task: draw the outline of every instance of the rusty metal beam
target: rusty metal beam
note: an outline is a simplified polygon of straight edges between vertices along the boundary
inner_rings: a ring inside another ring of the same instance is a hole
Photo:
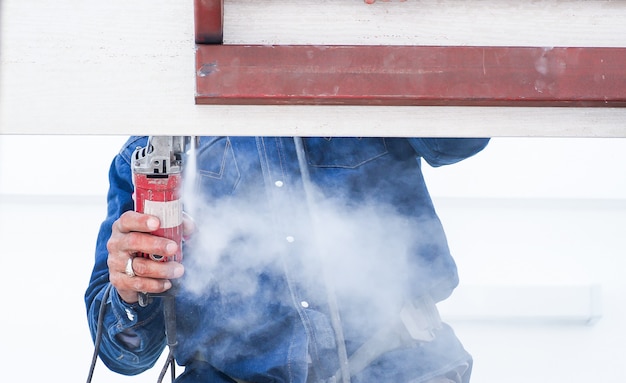
[[[196,104],[259,104],[401,105],[508,106],[626,107],[626,48],[583,48],[416,46],[314,46],[198,45],[196,56]]]
[[[195,43],[200,44],[221,44],[223,40],[223,0],[194,0]]]

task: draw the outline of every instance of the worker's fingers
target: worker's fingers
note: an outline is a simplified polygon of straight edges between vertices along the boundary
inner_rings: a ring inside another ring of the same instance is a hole
[[[173,261],[165,262],[155,261],[147,258],[131,256],[125,256],[118,254],[109,253],[107,264],[109,269],[109,273],[111,277],[116,274],[121,274],[129,278],[133,278],[139,277],[155,279],[169,279],[178,278],[182,276],[184,272],[184,266],[180,263]],[[135,276],[129,277],[126,272],[129,260],[132,259],[131,264],[132,270]],[[126,287],[127,281],[121,283]]]
[[[127,303],[132,304],[137,302],[139,292],[157,294],[162,293],[170,289],[173,286],[169,280],[158,280],[149,278],[135,277],[124,282],[124,278],[121,276],[114,277],[111,274],[111,283],[119,294],[121,299]]]
[[[110,282],[116,289],[122,299],[128,303],[134,303],[138,301],[137,292],[152,293],[161,293],[171,288],[172,284],[169,280],[174,278],[178,278],[182,276],[184,272],[184,268],[182,264],[173,261],[169,262],[159,262],[140,257],[124,258],[110,254],[108,260]],[[127,275],[127,264],[130,258],[130,263],[134,276]]]
[[[150,259],[134,256],[139,253],[157,254],[169,257],[174,256],[178,249],[177,243],[169,239],[157,236],[149,233],[159,228],[159,221],[157,217],[130,211],[123,214],[112,226],[112,232],[106,246],[109,252],[107,262],[111,284],[116,288],[121,298],[129,303],[137,302],[137,292],[158,293],[168,290],[171,286],[169,279],[182,277],[184,271],[182,264],[175,262],[158,262]],[[129,276],[127,272],[128,260],[132,259],[132,270],[135,276]]]
[[[157,254],[169,257],[174,255],[178,247],[175,241],[145,233],[132,232],[124,234],[113,234],[106,245],[109,252],[107,262],[110,275],[117,273],[121,273],[125,274],[127,265],[129,259],[134,258],[132,262],[132,267],[134,272],[137,276],[159,279],[164,279],[177,278],[182,276],[183,268],[182,264],[175,262],[160,262],[141,257],[135,257],[136,253]]]
[[[114,254],[119,255],[125,258],[136,253],[155,254],[167,257],[173,257],[178,249],[177,243],[169,239],[157,236],[147,233],[134,232],[126,233],[117,233],[114,231],[109,239],[107,243],[107,248],[110,254]]]
[[[184,268],[182,264],[174,261],[164,262],[155,261],[147,258],[139,257],[135,257],[132,261],[132,268],[136,276],[157,279],[169,279],[178,278],[182,276],[184,272]],[[125,266],[123,271],[121,272],[125,272]]]
[[[175,255],[178,249],[178,245],[175,241],[148,233],[155,230],[159,227],[159,222],[158,218],[152,216],[130,211],[125,213],[117,220],[112,224],[112,232],[107,244],[107,248],[110,254],[120,255],[124,260],[133,254],[138,253],[156,254],[168,257]]]
[[[113,231],[119,231],[120,233],[139,232],[151,232],[157,230],[160,226],[160,222],[158,218],[150,215],[132,211],[126,211],[113,223]]]

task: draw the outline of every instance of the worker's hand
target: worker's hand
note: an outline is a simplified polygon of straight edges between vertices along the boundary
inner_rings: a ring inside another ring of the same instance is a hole
[[[159,254],[165,256],[173,256],[178,248],[177,242],[150,234],[159,228],[160,223],[158,218],[148,215],[128,210],[113,223],[111,236],[107,244],[109,276],[111,284],[115,287],[122,299],[128,303],[134,303],[138,301],[138,292],[151,293],[161,293],[173,287],[169,279],[182,277],[184,269],[182,264],[174,261],[160,262],[141,257],[135,257],[135,253]],[[183,226],[184,235],[188,236],[193,229],[193,222],[189,219],[183,219]],[[129,259],[132,259],[131,263],[135,276],[127,275],[126,270]]]

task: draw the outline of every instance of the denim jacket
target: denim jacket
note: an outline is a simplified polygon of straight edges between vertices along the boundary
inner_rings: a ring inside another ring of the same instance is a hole
[[[197,223],[198,231],[183,247],[185,274],[178,283],[176,302],[178,345],[176,351],[177,363],[186,367],[179,382],[324,382],[331,381],[340,367],[338,340],[344,343],[347,356],[352,356],[384,328],[395,328],[405,303],[427,298],[435,303],[448,297],[459,282],[456,267],[421,173],[421,158],[433,166],[452,164],[483,150],[489,139],[453,138],[303,138],[299,146],[293,137],[201,137],[195,156],[195,169],[185,165],[185,207]],[[159,298],[145,308],[124,303],[113,289],[107,300],[100,357],[109,369],[129,376],[151,369],[165,347],[164,321]],[[449,327],[444,324],[434,329],[435,337],[426,341],[409,339],[372,355],[365,365],[352,372],[352,382],[424,382],[472,360]],[[89,326],[94,337],[104,289],[109,285],[106,246],[113,222],[124,212],[133,209],[133,189],[130,160],[134,148],[146,145],[146,137],[132,137],[112,162],[109,175],[108,212],[98,235],[94,268],[85,296]]]

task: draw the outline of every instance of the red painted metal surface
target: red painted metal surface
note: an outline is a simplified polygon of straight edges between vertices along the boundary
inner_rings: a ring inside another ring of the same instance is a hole
[[[194,0],[195,43],[200,44],[221,44],[223,40],[223,0]]]
[[[138,174],[133,174],[135,209],[138,212],[154,215],[160,219],[161,224],[160,228],[152,232],[154,235],[170,239],[181,245],[183,233],[182,219],[182,175],[178,173],[176,174],[170,174],[163,177],[155,177],[154,175]],[[182,261],[182,250],[180,246],[175,254],[172,258],[168,258],[155,254],[138,253],[143,257],[161,261],[174,260],[178,262]]]
[[[435,105],[626,107],[626,48],[581,48],[421,46],[314,46],[198,45],[196,56],[196,104],[319,104],[342,105]]]

